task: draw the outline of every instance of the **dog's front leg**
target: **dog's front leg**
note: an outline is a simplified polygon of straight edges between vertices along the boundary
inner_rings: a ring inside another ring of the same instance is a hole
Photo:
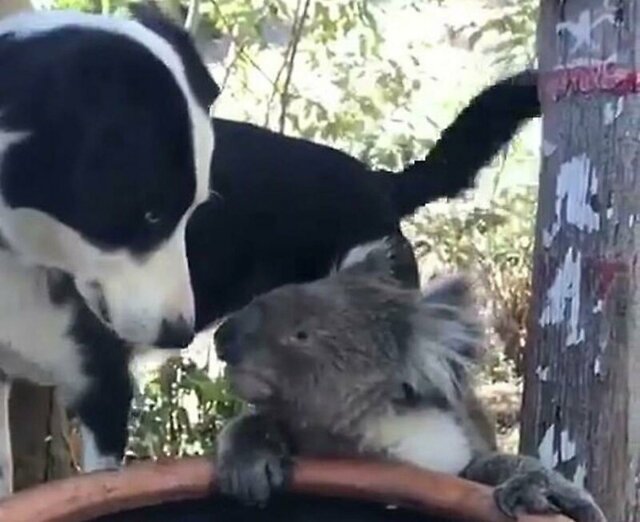
[[[13,492],[13,460],[11,442],[11,435],[9,419],[9,402],[11,387],[11,380],[0,371],[0,499],[9,495]]]
[[[96,440],[96,437],[91,429],[85,425],[81,424],[81,431],[83,454],[83,472],[89,472],[107,470],[113,470],[118,468],[120,464],[120,460],[118,455],[104,453],[100,449]]]
[[[78,389],[70,386],[68,382],[60,387],[60,397],[68,412],[79,420],[82,445],[82,468],[84,472],[117,469],[121,464],[127,440],[127,424],[132,394],[131,382],[126,374],[122,380],[114,373],[110,389],[104,381],[95,379],[89,381],[89,386],[83,386]],[[83,379],[71,380],[72,384],[83,381]]]
[[[83,471],[88,472],[102,470],[117,469],[121,464],[123,458],[128,436],[127,426],[133,391],[131,379],[125,367],[123,371],[119,376],[116,371],[102,373],[100,378],[94,378],[88,387],[69,399],[68,403],[78,416],[81,423],[81,429],[83,452]]]

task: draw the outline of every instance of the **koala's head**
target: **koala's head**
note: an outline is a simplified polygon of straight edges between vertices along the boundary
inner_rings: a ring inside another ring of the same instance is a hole
[[[478,358],[483,341],[481,324],[473,307],[469,285],[463,277],[445,277],[432,280],[422,292],[402,279],[401,256],[409,255],[396,240],[388,238],[351,251],[335,272],[323,279],[309,283],[281,287],[255,299],[243,309],[229,317],[216,332],[214,340],[219,358],[227,363],[227,372],[232,388],[242,398],[257,405],[269,407],[300,423],[338,429],[348,426],[377,411],[403,404],[410,405],[423,400],[458,401],[467,384],[469,368]]]

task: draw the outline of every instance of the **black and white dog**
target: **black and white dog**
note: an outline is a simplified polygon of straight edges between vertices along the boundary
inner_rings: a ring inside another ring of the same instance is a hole
[[[79,412],[85,431],[87,469],[114,466],[125,445],[126,419],[131,392],[128,370],[128,343],[183,348],[193,339],[195,318],[194,300],[186,253],[185,230],[190,214],[209,196],[209,178],[214,139],[209,112],[219,90],[199,58],[189,36],[148,6],[137,6],[132,20],[70,12],[32,12],[15,15],[0,22],[0,279],[0,369],[4,377],[0,393],[0,431],[7,435],[7,404],[11,378],[23,377],[38,383],[58,385],[65,404]],[[8,440],[0,447],[0,495],[11,490],[11,458]]]

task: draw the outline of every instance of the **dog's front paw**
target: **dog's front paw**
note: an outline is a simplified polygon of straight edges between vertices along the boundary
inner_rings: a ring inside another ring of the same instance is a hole
[[[604,514],[587,491],[574,485],[555,472],[532,470],[514,476],[495,488],[494,497],[500,510],[509,516],[514,517],[520,512],[524,512],[532,514],[543,514],[560,513],[569,517],[578,522],[607,522]]]
[[[291,472],[291,460],[287,445],[282,436],[270,419],[259,416],[246,416],[230,424],[219,436],[216,465],[218,484],[221,492],[234,497],[250,505],[262,505],[266,503],[274,491],[281,489],[286,485]]]

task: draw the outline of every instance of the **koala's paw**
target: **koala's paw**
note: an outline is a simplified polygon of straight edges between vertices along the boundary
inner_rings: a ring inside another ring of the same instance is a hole
[[[236,430],[232,428],[227,435],[223,433],[223,442],[220,446],[216,460],[216,469],[219,488],[222,493],[232,496],[249,505],[264,505],[269,499],[274,491],[280,490],[286,485],[291,474],[292,462],[286,445],[277,433],[258,425],[251,426],[251,419]]]
[[[262,449],[257,449],[248,454],[242,455],[237,455],[232,459],[218,459],[217,469],[220,492],[234,497],[250,505],[264,505],[269,499],[273,492],[282,488],[286,483],[290,465],[281,455]]]
[[[537,470],[519,474],[506,481],[495,488],[494,497],[500,510],[510,517],[515,517],[520,512],[535,514],[545,514],[560,513],[569,517],[578,522],[607,522],[606,518],[601,510],[587,491],[578,487],[561,477],[549,472]]]

